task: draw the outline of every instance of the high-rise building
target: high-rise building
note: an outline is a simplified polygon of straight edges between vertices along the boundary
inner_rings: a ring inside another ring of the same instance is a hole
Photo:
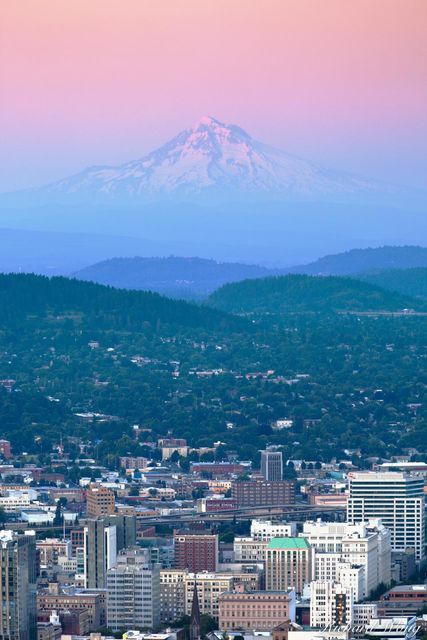
[[[283,458],[281,452],[273,451],[268,449],[261,452],[261,473],[264,479],[269,482],[283,481]]]
[[[218,565],[218,536],[215,534],[196,534],[175,532],[174,537],[175,558],[174,563],[175,568],[180,569],[187,569],[192,572],[196,573],[204,571],[216,572]]]
[[[352,625],[353,621],[353,613],[354,595],[352,587],[346,587],[339,583],[332,581],[312,581],[310,587],[310,626],[317,628],[324,628],[330,625],[335,627],[336,626]]]
[[[115,565],[118,551],[136,545],[136,520],[134,516],[115,516],[106,516],[93,520],[88,520],[84,529],[85,587],[92,589],[102,589],[106,587],[106,572]]]
[[[391,579],[391,558],[390,531],[384,527],[380,520],[371,520],[365,523],[351,524],[347,523],[327,522],[319,520],[315,522],[304,522],[302,536],[307,539],[315,551],[314,570],[314,579],[320,581],[338,581],[338,569],[343,563],[347,563],[354,567],[363,566],[363,590],[359,597],[368,597],[371,591],[377,587],[380,583],[389,584]]]
[[[160,574],[160,614],[162,622],[171,622],[179,619],[184,616],[186,609],[185,579],[188,574],[188,570],[172,569],[161,569]]]
[[[37,640],[36,608],[36,559],[35,536],[30,534],[20,534],[10,531],[0,531],[0,566],[1,586],[0,609],[0,639],[5,640]]]
[[[409,548],[413,548],[418,562],[424,558],[425,531],[424,480],[420,477],[400,472],[364,472],[349,474],[349,496],[347,506],[347,521],[354,523],[362,522],[372,518],[380,518],[382,522],[391,532],[391,546],[393,551],[404,551]]]
[[[91,484],[88,489],[86,494],[87,508],[86,510],[88,518],[96,518],[100,516],[114,514],[115,510],[115,497],[113,492],[108,488],[98,484]]]
[[[151,563],[148,550],[138,547],[122,551],[118,554],[116,565],[107,571],[107,625],[114,631],[131,628],[156,629],[160,622],[160,565]]]
[[[297,594],[302,594],[304,586],[312,581],[313,575],[313,556],[311,546],[305,538],[297,537],[289,537],[287,538],[274,538],[268,543],[266,551],[266,590],[271,591],[285,591],[294,588]]]

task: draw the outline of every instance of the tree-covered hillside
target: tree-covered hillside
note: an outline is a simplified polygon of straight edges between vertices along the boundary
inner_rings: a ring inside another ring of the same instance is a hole
[[[154,327],[160,323],[176,327],[199,327],[204,329],[213,329],[219,326],[237,327],[239,320],[214,310],[177,300],[171,300],[156,293],[141,291],[127,291],[92,283],[61,277],[50,278],[31,274],[0,274],[0,323],[23,322],[37,324],[41,319],[55,324],[72,319],[86,328],[102,329],[107,328],[118,328],[139,331],[145,322]]]
[[[146,443],[172,432],[174,436],[186,438],[191,446],[210,446],[218,440],[224,443],[215,454],[221,460],[227,448],[244,459],[258,459],[260,449],[271,443],[282,447],[285,457],[328,460],[349,455],[343,449],[355,451],[354,460],[367,455],[389,456],[413,447],[425,452],[427,437],[426,318],[422,316],[378,317],[316,313],[284,315],[281,324],[234,318],[215,311],[141,292],[124,291],[65,279],[15,275],[0,277],[0,437],[9,438],[15,451],[48,452],[61,437],[67,452],[76,453],[75,435],[86,444],[86,453],[103,462],[127,453],[149,454]],[[293,420],[293,428],[275,432],[274,421],[285,418]],[[143,429],[138,440],[132,427],[137,423]]]
[[[359,273],[356,277],[364,281],[372,283],[385,289],[416,298],[427,299],[427,268],[420,267],[409,269],[397,269],[374,272]]]
[[[208,305],[231,313],[274,314],[309,312],[340,312],[397,311],[407,308],[427,309],[427,306],[410,298],[383,289],[372,284],[353,279],[334,277],[316,277],[304,275],[289,275],[246,281],[226,285],[214,292],[208,299]]]
[[[311,263],[291,268],[288,272],[312,275],[350,275],[366,271],[374,270],[405,269],[419,267],[427,267],[427,247],[409,246],[386,246],[374,248],[356,249],[341,253],[325,256]]]
[[[236,263],[222,263],[207,259],[176,257],[171,256],[166,258],[150,257],[114,258],[97,263],[79,271],[74,275],[80,279],[128,289],[142,289],[156,291],[169,296],[196,299],[201,299],[225,283],[239,281],[248,278],[266,277],[274,272],[256,265],[248,265]]]

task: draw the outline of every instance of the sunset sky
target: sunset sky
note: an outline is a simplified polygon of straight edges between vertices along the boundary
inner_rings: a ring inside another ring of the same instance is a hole
[[[46,183],[94,164],[115,164],[139,157],[159,145],[204,114],[242,126],[255,138],[331,167],[403,184],[427,186],[427,0],[4,0],[0,17],[0,191]]]

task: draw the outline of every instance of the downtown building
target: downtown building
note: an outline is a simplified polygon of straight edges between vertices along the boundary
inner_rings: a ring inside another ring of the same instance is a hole
[[[347,520],[351,523],[360,523],[372,518],[380,518],[384,526],[391,531],[391,547],[393,552],[404,552],[408,549],[414,549],[416,559],[419,563],[424,558],[425,532],[425,508],[424,481],[422,477],[411,475],[401,472],[365,472],[349,474],[349,496],[347,506]]]
[[[275,537],[295,537],[297,534],[296,523],[292,522],[293,523],[275,522],[270,520],[252,519],[251,524],[250,532],[252,540],[268,541]]]
[[[314,522],[304,522],[301,536],[307,539],[314,550],[314,579],[320,581],[338,581],[340,572],[342,581],[345,577],[346,584],[353,584],[356,601],[369,595],[380,583],[389,584],[391,580],[391,535],[389,530],[385,528],[379,520],[371,520],[366,523],[352,524],[348,523],[326,522],[318,520]],[[359,568],[363,569],[363,575]]]
[[[266,591],[287,591],[294,588],[298,595],[303,593],[304,585],[309,584],[313,578],[313,562],[314,558],[313,551],[309,543],[305,538],[299,537],[290,537],[286,538],[274,538],[267,543],[266,554]]]
[[[219,597],[219,630],[224,631],[249,631],[255,629],[259,631],[270,631],[282,623],[295,620],[295,591],[247,591],[237,588],[233,591],[222,593]]]
[[[89,486],[86,493],[86,504],[87,502],[86,512],[88,518],[96,518],[105,515],[113,515],[115,511],[115,497],[114,492],[110,490],[110,489],[99,484],[94,483]]]
[[[293,505],[295,502],[295,483],[289,480],[267,481],[265,480],[256,479],[252,480],[237,480],[232,483],[232,497],[235,501],[238,508],[256,506],[272,505],[276,506]]]
[[[268,449],[261,451],[261,474],[266,482],[270,482],[283,481],[283,458],[282,453]]]
[[[333,581],[312,581],[310,587],[310,627],[323,629],[329,626],[344,626],[353,624],[353,616],[354,594],[352,587],[343,585]]]
[[[160,565],[151,563],[149,551],[138,547],[124,550],[118,554],[115,566],[109,569],[106,576],[107,598],[107,626],[114,631],[125,629],[157,629],[160,623]]]
[[[160,570],[160,615],[161,621],[170,623],[183,617],[186,611],[186,581],[189,571],[186,569],[172,569],[169,568]]]
[[[183,533],[175,531],[174,534],[174,567],[178,569],[187,569],[191,572],[196,573],[204,571],[215,572],[218,567],[218,537],[216,534],[196,533]]]
[[[50,582],[47,589],[40,589],[37,594],[37,611],[39,616],[46,614],[52,614],[53,611],[59,612],[78,613],[82,612],[86,614],[88,631],[92,632],[96,631],[99,627],[106,625],[106,617],[107,595],[106,590],[98,589],[90,590],[71,587],[66,587],[62,588],[58,582]]]
[[[136,544],[136,518],[132,516],[111,515],[102,517],[92,520],[88,520],[84,528],[84,587],[91,589],[105,589],[107,571],[115,566],[118,552]]]
[[[0,611],[0,639],[5,640],[37,640],[36,609],[36,557],[35,536],[31,534],[20,534],[10,531],[0,531],[0,564],[1,586]]]
[[[188,573],[185,577],[185,614],[190,616],[192,609],[195,588],[197,593],[199,606],[201,614],[206,614],[214,618],[218,621],[219,617],[219,598],[222,593],[233,590],[235,579],[233,575],[228,573],[220,573],[203,572],[199,573]]]

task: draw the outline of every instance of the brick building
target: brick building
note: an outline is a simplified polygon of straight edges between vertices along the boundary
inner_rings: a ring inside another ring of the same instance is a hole
[[[103,515],[112,515],[115,511],[115,497],[113,491],[107,488],[97,484],[93,484],[89,486],[86,494],[87,506],[87,516],[90,518],[96,518]]]
[[[218,536],[214,534],[194,533],[186,533],[174,532],[174,566],[178,569],[187,569],[191,572],[197,573],[205,571],[216,572],[218,565]]]
[[[270,482],[263,480],[246,480],[244,481],[235,481],[232,486],[232,498],[236,501],[238,508],[251,506],[272,505],[277,505],[281,506],[295,503],[295,482],[286,480]]]
[[[237,590],[220,594],[219,599],[219,628],[224,631],[249,630],[256,629],[260,631],[271,631],[275,627],[290,620],[295,621],[295,591],[259,591],[247,592],[243,590]]]

